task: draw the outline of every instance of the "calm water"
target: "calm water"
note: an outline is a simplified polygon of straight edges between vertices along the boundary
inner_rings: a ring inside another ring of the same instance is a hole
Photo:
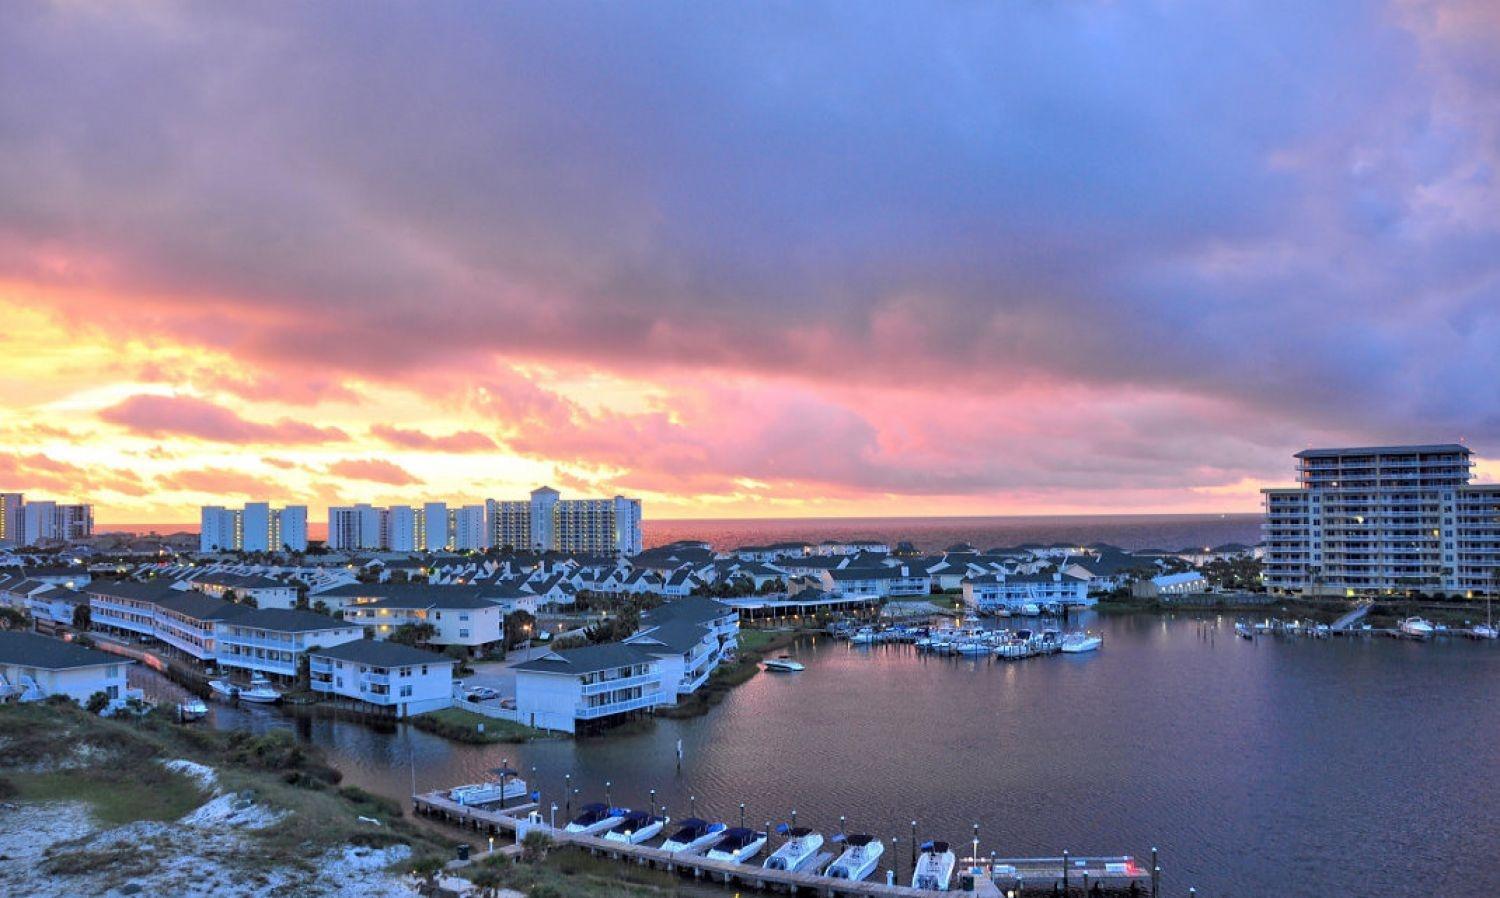
[[[563,774],[570,773],[584,800],[597,800],[611,779],[615,802],[645,804],[651,787],[677,817],[686,815],[690,793],[699,796],[698,813],[734,821],[743,799],[751,821],[782,820],[795,807],[800,821],[831,831],[846,814],[849,829],[901,837],[901,856],[909,857],[909,820],[919,819],[921,837],[965,841],[974,822],[981,823],[981,851],[1006,855],[1147,853],[1161,848],[1167,894],[1250,895],[1412,894],[1489,895],[1500,893],[1497,864],[1500,751],[1500,646],[1457,641],[1418,646],[1385,639],[1244,642],[1233,637],[1232,622],[1139,617],[1091,621],[1106,632],[1104,650],[1089,656],[1058,656],[1013,663],[926,657],[905,646],[861,648],[819,639],[795,651],[809,668],[799,675],[760,674],[704,718],[659,722],[647,735],[483,748],[455,746],[419,732],[377,733],[354,723],[286,720],[273,711],[217,709],[218,725],[292,726],[326,749],[352,782],[396,796],[410,789],[412,755],[419,789],[474,780],[503,757],[525,769],[536,766],[546,802],[562,798]],[[674,744],[681,737],[687,755],[680,774],[674,766]]]
[[[905,539],[924,552],[936,552],[965,541],[980,549],[1029,543],[1108,543],[1129,550],[1154,548],[1170,550],[1235,542],[1253,545],[1260,541],[1261,514],[1224,514],[1220,515],[1127,515],[952,517],[713,520],[646,520],[643,524],[645,545],[654,546],[684,539],[706,539],[718,550],[779,541],[877,539],[893,544]]]

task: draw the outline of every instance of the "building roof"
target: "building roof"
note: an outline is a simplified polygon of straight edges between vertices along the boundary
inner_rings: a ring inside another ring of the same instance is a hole
[[[298,632],[307,632],[330,629],[358,627],[357,623],[338,619],[328,615],[296,609],[252,609],[235,617],[232,622],[236,626],[250,627],[289,633]]]
[[[490,600],[491,593],[497,600],[511,597],[503,590],[497,590],[491,585],[369,584],[354,583],[341,585],[317,594],[318,598],[328,597],[351,598],[374,598],[378,600],[367,604],[363,607],[406,608],[481,608],[494,606],[495,602]]]
[[[128,659],[115,655],[33,633],[12,631],[0,631],[0,663],[51,670],[57,670],[106,665],[131,663]]]
[[[239,617],[256,609],[246,605],[237,604],[192,591],[175,590],[170,594],[151,600],[157,607],[198,620],[227,620]]]
[[[1452,443],[1448,444],[1427,444],[1308,449],[1295,453],[1294,457],[1300,459],[1311,458],[1334,457],[1350,455],[1401,454],[1421,453],[1425,454],[1454,453],[1471,454],[1471,450],[1461,444]]]
[[[120,599],[153,601],[172,596],[181,595],[184,591],[161,581],[142,582],[136,581],[106,581],[95,580],[83,588],[83,592]]]
[[[292,584],[261,575],[247,575],[223,573],[213,573],[188,577],[191,582],[237,589],[293,588]]]
[[[456,660],[443,654],[406,645],[383,640],[363,639],[343,643],[329,648],[320,648],[307,654],[376,667],[398,667],[422,664],[453,664]]]
[[[552,652],[539,658],[518,664],[513,667],[514,671],[576,676],[599,671],[656,661],[655,655],[642,647],[625,643],[614,642]]]
[[[703,641],[711,633],[708,629],[699,624],[684,620],[675,620],[656,626],[651,626],[625,640],[631,644],[658,643],[662,648],[655,650],[659,653],[681,654],[689,651]]]
[[[1205,579],[1201,573],[1196,571],[1185,572],[1172,574],[1165,574],[1152,578],[1151,582],[1158,586],[1168,586],[1197,581]]]
[[[669,622],[680,621],[699,624],[718,619],[735,613],[733,609],[720,602],[702,597],[686,597],[664,603],[643,613],[642,617],[644,622],[650,625],[661,626]]]

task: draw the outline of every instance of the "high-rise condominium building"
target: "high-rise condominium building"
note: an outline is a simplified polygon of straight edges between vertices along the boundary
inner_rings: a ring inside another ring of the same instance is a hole
[[[288,506],[275,510],[266,502],[252,502],[239,509],[231,509],[220,506],[205,506],[200,508],[200,552],[210,552],[239,550],[248,552],[305,551],[307,547],[306,506]]]
[[[420,550],[428,552],[438,552],[447,549],[451,541],[450,519],[446,503],[430,502],[424,505],[418,519],[417,543]]]
[[[328,513],[327,547],[331,549],[378,550],[382,546],[381,510],[366,503],[352,506],[330,507]]]
[[[26,502],[22,493],[0,493],[0,545],[19,546],[31,546],[62,542],[70,542],[86,538],[93,534],[93,506],[88,504],[61,503],[51,500]]]
[[[559,492],[546,486],[532,492],[529,501],[487,500],[486,507],[489,544],[498,547],[508,546],[518,550],[571,552],[602,555],[636,555],[642,550],[641,501],[618,496],[610,499],[562,499]]]
[[[1500,485],[1471,483],[1471,451],[1460,444],[1309,449],[1297,454],[1299,487],[1263,490],[1266,514],[1263,526],[1265,583],[1272,592],[1359,596],[1414,592],[1472,595],[1500,590]]]

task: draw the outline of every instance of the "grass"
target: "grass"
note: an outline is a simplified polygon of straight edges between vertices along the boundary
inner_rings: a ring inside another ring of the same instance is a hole
[[[181,817],[208,798],[194,779],[164,768],[161,761],[182,758],[215,768],[221,790],[251,794],[256,801],[287,816],[280,824],[247,835],[255,846],[246,853],[258,866],[285,865],[307,868],[328,849],[348,844],[378,847],[408,843],[416,853],[451,855],[452,841],[403,818],[399,803],[355,787],[338,788],[339,775],[315,749],[301,743],[288,730],[274,730],[259,736],[244,731],[222,732],[174,723],[169,712],[156,711],[139,718],[99,718],[69,704],[40,703],[0,707],[0,779],[18,802],[86,802],[101,824],[116,825],[142,820],[167,821]],[[53,857],[61,872],[89,872],[121,861],[105,852],[73,851]],[[379,826],[358,820],[362,816],[380,821]]]
[[[452,740],[471,744],[522,743],[544,738],[554,738],[552,734],[512,721],[489,717],[461,708],[448,708],[413,716],[410,721],[418,728]],[[483,731],[478,728],[482,723]]]
[[[568,896],[594,896],[598,898],[668,898],[689,893],[677,877],[664,871],[650,869],[595,857],[577,848],[557,848],[546,852],[545,857],[518,861],[501,856],[491,856],[464,870],[463,874],[484,887],[512,889],[523,892],[530,898],[564,898]],[[695,894],[702,894],[701,885]]]

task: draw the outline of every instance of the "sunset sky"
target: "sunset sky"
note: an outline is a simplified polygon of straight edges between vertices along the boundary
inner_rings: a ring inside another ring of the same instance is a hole
[[[1483,479],[1500,476],[1500,15],[1486,0],[1412,2],[604,3],[129,4],[19,0],[0,16],[0,490],[96,502],[100,524],[195,522],[198,504],[256,499],[324,505],[516,497],[545,482],[571,495],[640,495],[648,517],[1255,511],[1259,486],[1292,481],[1292,451],[1311,445],[1464,440],[1480,454]]]

